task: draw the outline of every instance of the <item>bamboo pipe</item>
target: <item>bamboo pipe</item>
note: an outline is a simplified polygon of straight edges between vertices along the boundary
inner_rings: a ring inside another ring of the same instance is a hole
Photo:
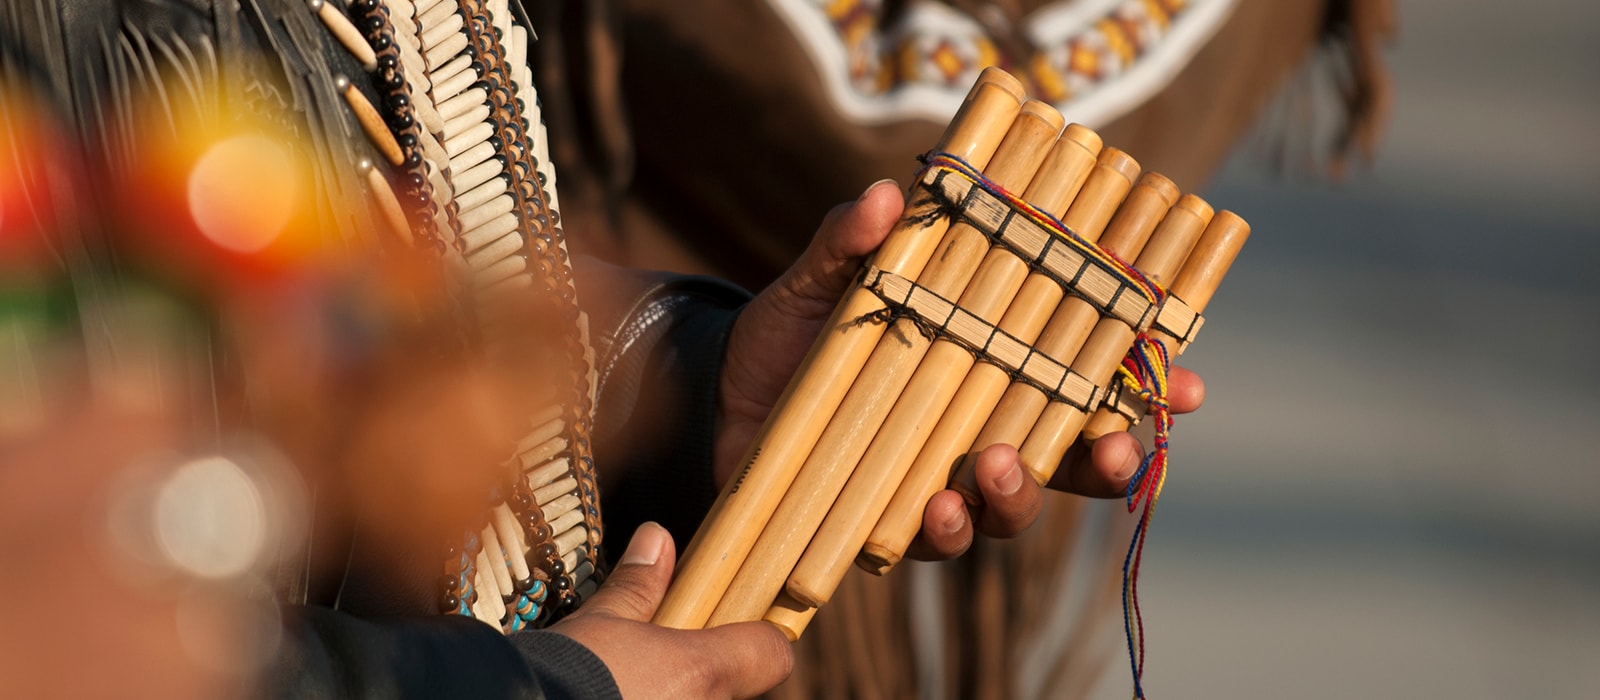
[[[861,549],[858,565],[881,576],[898,563],[921,527],[925,503],[951,481],[952,466],[972,447],[980,431],[1011,383],[1011,376],[995,365],[980,363],[973,366],[908,473]],[[1128,194],[1138,173],[1136,164],[1118,150],[1109,148],[1101,156],[1096,171],[1063,221],[1082,237],[1116,253],[1143,246],[1150,233],[1143,213],[1120,213],[1108,225],[1107,219]],[[1037,273],[1031,275],[1001,321],[998,327],[1022,341],[1033,344],[1064,298],[1063,288],[1048,275]],[[1176,195],[1157,180],[1140,178],[1169,201]]]
[[[976,359],[971,352],[954,342],[935,341],[881,427],[788,580],[787,592],[803,604],[819,607],[828,601],[858,552]],[[1093,170],[1103,141],[1088,128],[1074,124],[1067,128],[1022,196],[1026,201],[1056,216],[1063,216]],[[991,249],[957,303],[964,309],[993,325],[1012,304],[1029,273],[1028,263],[1002,245]]]
[[[779,595],[763,616],[763,620],[777,627],[792,642],[797,641],[814,617],[819,608],[804,604],[796,600],[785,591]]]
[[[1195,249],[1170,286],[1175,290],[1207,293],[1215,291],[1249,234],[1249,226],[1240,218],[1227,211],[1211,220]],[[1022,460],[1043,484],[1049,480],[1067,450],[1076,439],[1089,414],[1065,403],[1052,403],[1045,410],[1020,450]],[[1110,317],[1099,321],[1093,334],[1071,366],[1097,385],[1107,385],[1134,341],[1137,332],[1126,324]],[[1170,270],[1178,266],[1175,262],[1166,272],[1153,265],[1135,264],[1158,281],[1172,277]]]
[[[883,308],[881,300],[865,289],[854,289],[842,298],[825,331],[816,341],[745,456],[739,473],[729,481],[679,560],[673,585],[669,588],[653,619],[656,624],[683,629],[702,628],[806,457],[885,329],[882,325],[853,323],[856,319]],[[988,163],[1020,109],[1023,92],[1022,84],[1001,70],[984,71],[937,147],[960,156],[980,169]],[[949,225],[945,219],[924,225],[916,219],[937,205],[912,206],[871,260],[879,267],[913,279],[920,274]]]
[[[1102,407],[1089,419],[1082,431],[1081,437],[1087,441],[1093,442],[1108,434],[1125,431],[1130,427],[1130,421],[1121,414]],[[1197,313],[1203,313],[1213,296],[1218,285],[1203,286],[1192,284],[1183,284],[1181,278],[1171,291],[1186,303]],[[1164,344],[1173,358],[1181,354],[1182,350],[1172,336],[1164,331],[1152,330],[1150,335],[1154,339]],[[1228,212],[1223,212],[1229,216],[1236,216]]]
[[[982,500],[975,481],[974,469],[978,453],[985,447],[995,444],[1022,445],[1049,401],[1044,393],[1030,385],[1017,383],[1008,387],[972,443],[961,447],[967,451],[951,480],[951,488],[961,493],[968,503],[977,506]],[[1147,172],[1119,209],[1114,220],[1117,236],[1108,236],[1101,241],[1101,247],[1115,255],[1131,258],[1139,254],[1179,196],[1176,186],[1163,176]],[[1037,350],[1066,364],[1077,354],[1100,318],[1100,311],[1082,298],[1068,296],[1052,313],[1034,345]],[[1136,241],[1138,249],[1128,245]]]
[[[897,320],[874,350],[834,416],[821,418],[829,423],[709,619],[708,626],[759,619],[774,602],[786,579],[931,343],[910,319]],[[1061,130],[1064,120],[1052,106],[1030,99],[1012,125],[985,174],[1005,189],[1020,190],[1030,181]],[[958,221],[950,227],[931,261],[915,281],[942,297],[954,297],[967,286],[989,244],[987,237],[967,223]]]

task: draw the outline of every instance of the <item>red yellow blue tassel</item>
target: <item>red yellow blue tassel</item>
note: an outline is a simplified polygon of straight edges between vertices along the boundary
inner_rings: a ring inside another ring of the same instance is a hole
[[[1151,520],[1165,481],[1168,461],[1168,440],[1172,423],[1168,391],[1168,354],[1165,345],[1141,332],[1118,372],[1122,382],[1137,392],[1150,405],[1150,412],[1155,422],[1154,449],[1147,455],[1128,485],[1126,496],[1129,513],[1135,512],[1142,500],[1144,506],[1135,529],[1123,567],[1123,594],[1124,620],[1134,686],[1134,698],[1145,698],[1142,684],[1145,656],[1143,620],[1138,600],[1137,584],[1142,555]]]
[[[1125,629],[1133,681],[1133,696],[1141,700],[1145,697],[1142,684],[1145,654],[1143,622],[1137,594],[1139,569],[1151,519],[1166,477],[1168,442],[1172,421],[1168,393],[1168,353],[1165,345],[1141,332],[1117,373],[1119,379],[1149,404],[1149,411],[1155,422],[1154,449],[1146,457],[1130,482],[1125,496],[1130,514],[1143,505],[1123,566],[1123,600]],[[922,174],[934,170],[952,173],[995,196],[1038,225],[1057,234],[1063,241],[1143,296],[1153,305],[1159,305],[1168,293],[1161,285],[1115,255],[1080,237],[1061,221],[995,184],[975,168],[956,156],[943,152],[924,155]]]

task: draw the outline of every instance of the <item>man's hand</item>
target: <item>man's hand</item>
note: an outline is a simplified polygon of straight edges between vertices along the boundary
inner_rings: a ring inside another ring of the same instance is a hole
[[[742,313],[731,334],[721,380],[715,466],[719,486],[728,479],[856,273],[862,261],[882,244],[904,208],[904,198],[891,180],[872,184],[856,202],[837,207],[828,214],[804,254],[786,273],[756,297]],[[1019,462],[1014,446],[995,445],[981,453],[975,475],[985,503],[975,511],[967,508],[959,493],[946,490],[934,496],[925,508],[923,526],[909,556],[926,559],[945,559],[960,555],[969,547],[975,531],[994,537],[1013,537],[1031,525],[1042,506],[1042,491]],[[1121,496],[1144,454],[1139,441],[1125,432],[1105,436],[1090,447],[1081,443],[1070,450],[1049,488],[1086,496],[1107,498]],[[1205,390],[1197,374],[1175,367],[1168,382],[1173,413],[1185,413],[1198,409]]]
[[[656,698],[747,698],[769,691],[788,677],[794,664],[793,653],[785,636],[775,626],[758,621],[690,631],[661,628],[649,623],[668,586],[675,563],[675,548],[667,531],[652,522],[640,527],[605,584],[577,611],[550,629],[580,642],[598,656],[610,670],[623,697],[632,700]]]
[[[717,484],[725,484],[847,288],[851,285],[862,262],[882,244],[905,207],[899,187],[890,179],[870,185],[856,202],[839,205],[829,212],[801,258],[782,276],[764,290],[743,310],[731,333],[720,383],[715,461]]]
[[[975,519],[977,532],[992,537],[1015,537],[1032,524],[1043,507],[1043,492],[1021,463],[1015,446],[991,445],[980,453],[973,473],[982,496],[982,505],[973,512],[959,493],[947,489],[936,494],[925,507],[922,527],[906,556],[926,560],[942,560],[960,556],[972,545]],[[1140,441],[1125,431],[1104,436],[1091,445],[1080,442],[1071,448],[1048,485],[1049,489],[1098,498],[1117,498],[1124,495],[1131,478],[1145,457]],[[1204,386],[1198,374],[1174,366],[1169,377],[1169,397],[1173,414],[1197,411],[1204,397]]]

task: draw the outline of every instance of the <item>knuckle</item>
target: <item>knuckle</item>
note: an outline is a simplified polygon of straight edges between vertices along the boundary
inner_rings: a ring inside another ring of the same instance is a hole
[[[644,583],[627,579],[615,579],[607,582],[608,588],[604,609],[613,614],[624,617],[635,617],[650,609],[652,601]]]

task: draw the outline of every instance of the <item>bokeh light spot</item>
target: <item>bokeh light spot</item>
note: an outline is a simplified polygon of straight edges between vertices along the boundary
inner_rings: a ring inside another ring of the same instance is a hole
[[[262,251],[282,234],[293,216],[298,185],[298,174],[291,156],[282,145],[260,134],[245,134],[226,139],[211,146],[196,162],[190,173],[188,184],[188,205],[195,224],[203,235],[214,243],[231,251],[248,254]]]
[[[155,503],[155,527],[158,544],[174,566],[194,576],[211,579],[229,578],[244,573],[258,561],[269,538],[266,506],[255,484],[240,466],[225,457],[213,456],[195,460],[180,466],[161,486]]]

